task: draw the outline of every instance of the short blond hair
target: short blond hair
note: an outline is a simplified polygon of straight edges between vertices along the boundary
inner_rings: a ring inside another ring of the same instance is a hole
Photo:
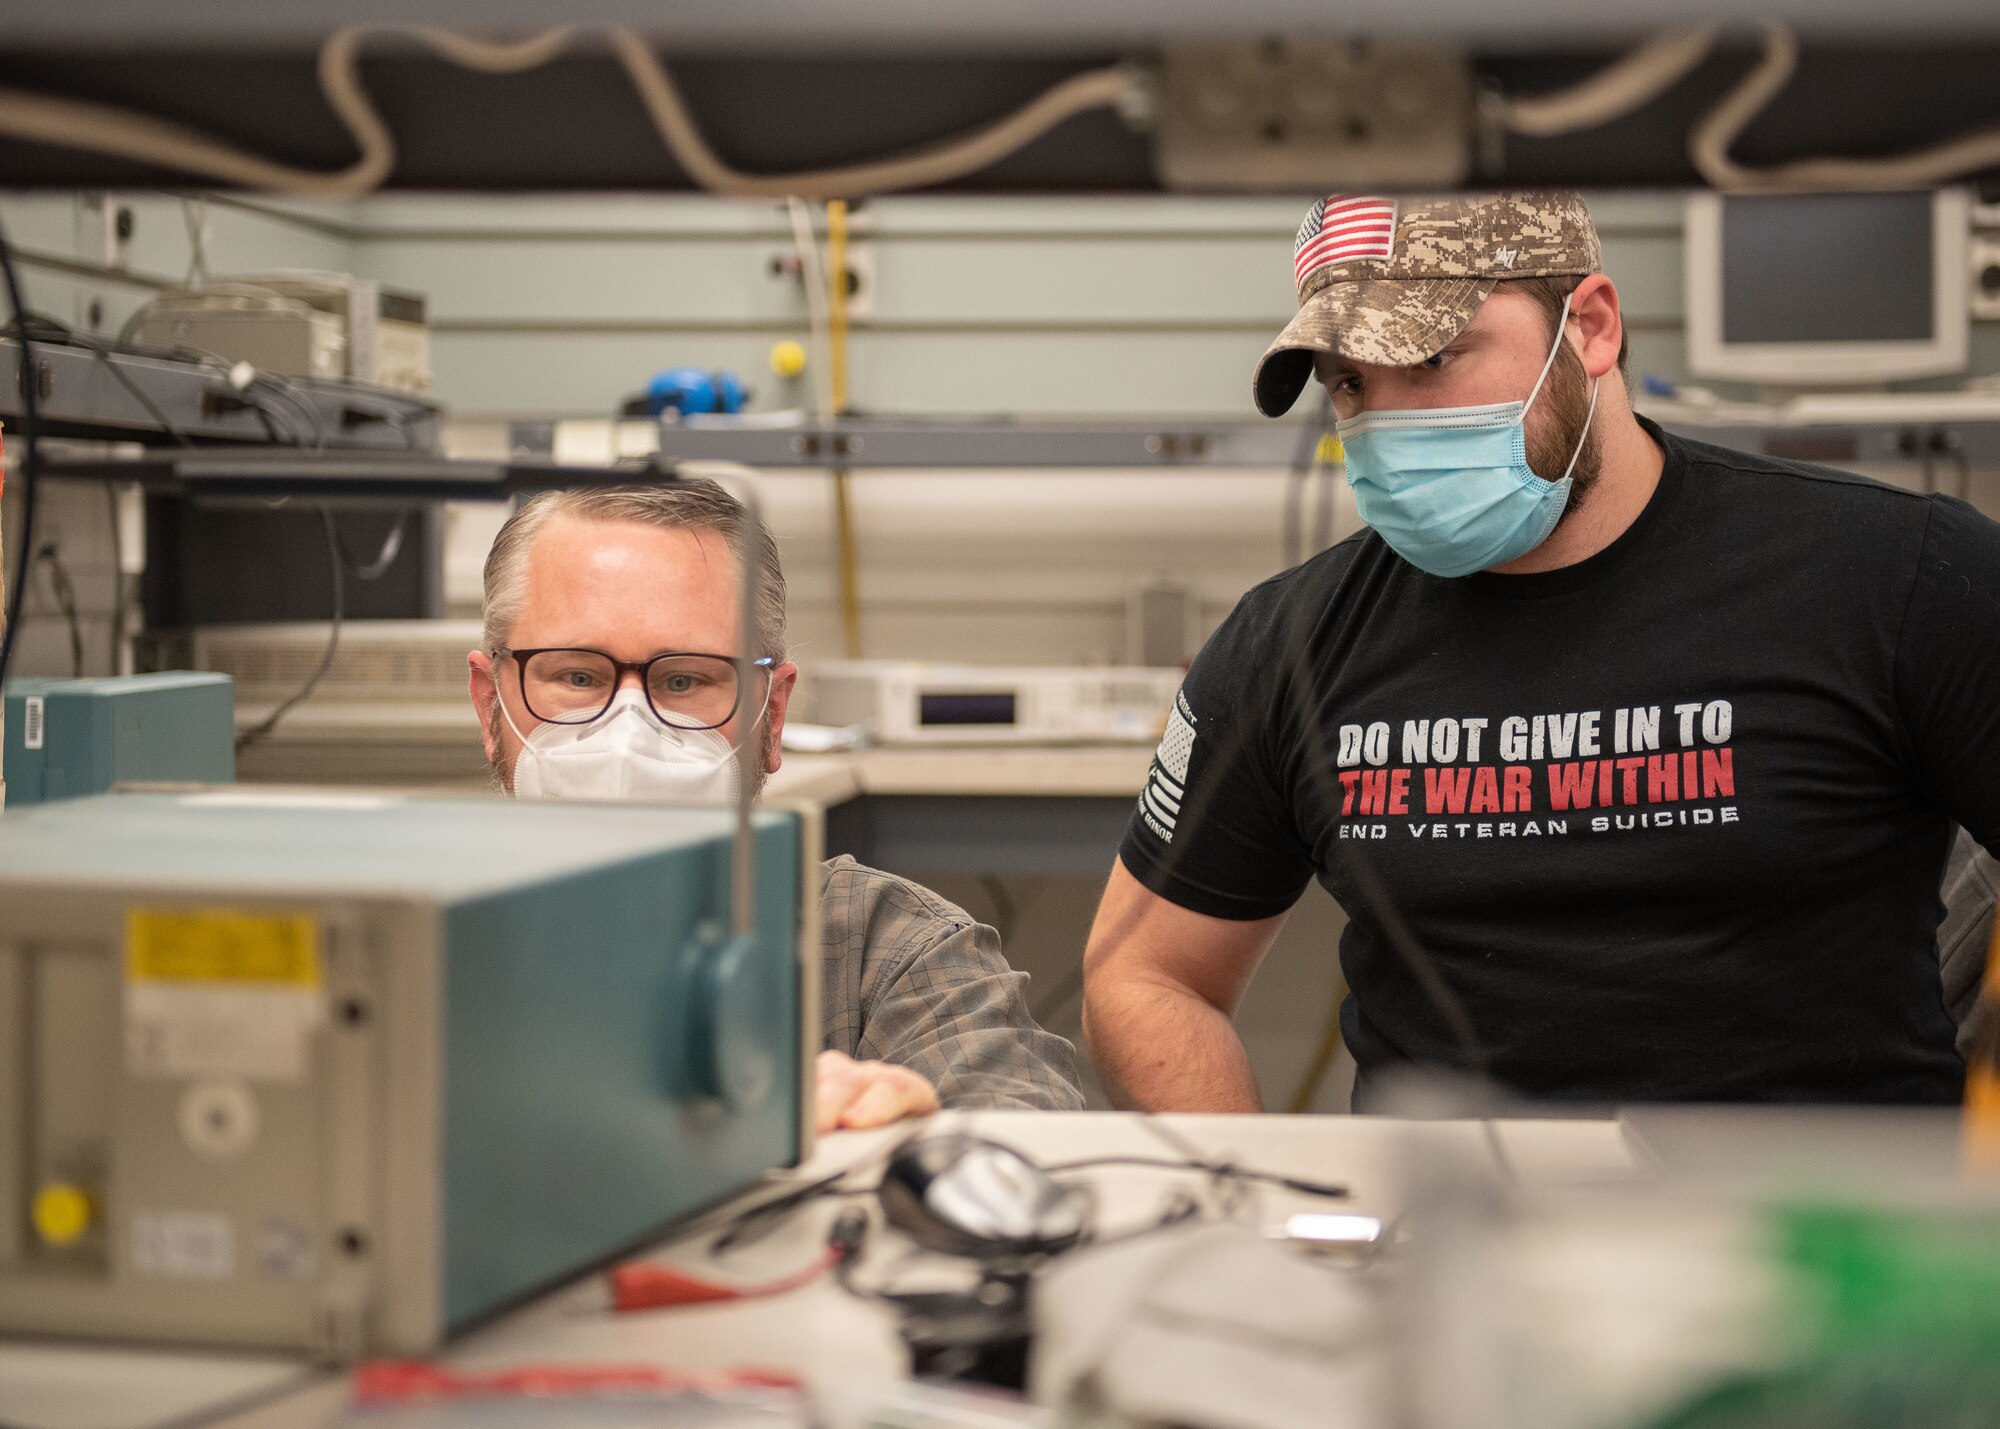
[[[574,488],[541,493],[524,503],[507,521],[494,540],[484,567],[483,642],[489,656],[504,649],[525,599],[528,556],[536,536],[549,519],[558,515],[603,522],[628,522],[663,528],[713,531],[723,538],[741,565],[751,523],[744,506],[717,483],[706,478],[688,478],[657,485]],[[786,587],[776,544],[766,527],[758,529],[757,558],[758,575],[753,632],[756,648],[747,654],[785,659]]]

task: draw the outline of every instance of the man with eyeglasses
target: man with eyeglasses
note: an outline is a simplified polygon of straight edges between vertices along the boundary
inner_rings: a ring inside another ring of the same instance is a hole
[[[739,742],[760,785],[780,764],[780,732],[799,671],[784,658],[785,586],[775,543],[763,536],[749,681],[739,680],[740,560],[749,525],[740,503],[712,481],[551,492],[524,503],[498,534],[486,563],[483,647],[469,653],[470,684],[496,786],[520,796],[709,803],[735,799]],[[995,933],[921,886],[841,857],[827,863],[822,880],[825,1046],[817,1065],[816,1119],[822,1131],[878,1125],[945,1106],[1069,1110],[1082,1106],[1070,1044],[1038,1027],[1025,1004],[1026,976],[1008,969]]]

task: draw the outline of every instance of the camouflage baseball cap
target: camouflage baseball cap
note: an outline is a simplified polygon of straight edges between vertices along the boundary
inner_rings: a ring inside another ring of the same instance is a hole
[[[1415,200],[1336,195],[1314,204],[1297,236],[1294,274],[1300,309],[1258,363],[1254,384],[1255,405],[1268,417],[1287,412],[1313,375],[1313,353],[1334,352],[1352,361],[1387,366],[1412,366],[1442,350],[1461,332],[1501,278],[1584,275],[1602,270],[1602,247],[1582,197],[1572,192],[1518,192]]]

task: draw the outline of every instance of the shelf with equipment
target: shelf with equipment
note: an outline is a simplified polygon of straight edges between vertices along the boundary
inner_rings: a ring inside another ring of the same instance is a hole
[[[730,460],[766,469],[1268,468],[1294,465],[1304,428],[1297,422],[998,421],[857,417],[778,424],[766,419],[694,419],[661,423],[658,451],[669,460]],[[1928,454],[1945,462],[2000,463],[2000,393],[1857,395],[1849,404],[1829,398],[1772,407],[1749,404],[1642,404],[1641,410],[1682,436],[1782,457],[1830,463],[1922,460]]]
[[[968,468],[1237,467],[1285,466],[1293,461],[1299,433],[1298,424],[1231,420],[1167,422],[1143,420],[1064,421],[848,417],[777,424],[767,419],[693,418],[659,425],[660,454],[676,460],[729,460],[764,468]]]
[[[30,331],[40,433],[47,437],[139,442],[149,445],[221,444],[374,451],[431,452],[436,451],[441,408],[433,401],[390,390],[311,378],[279,378],[232,370],[220,361],[121,348],[72,335],[56,336]],[[0,336],[0,418],[13,430],[22,418],[24,378],[19,341]]]

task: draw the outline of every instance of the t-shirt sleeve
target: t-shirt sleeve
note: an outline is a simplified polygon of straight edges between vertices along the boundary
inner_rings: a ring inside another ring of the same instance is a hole
[[[1282,914],[1295,903],[1312,875],[1312,857],[1277,776],[1272,751],[1280,730],[1275,698],[1283,673],[1273,658],[1275,603],[1269,585],[1247,595],[1205,646],[1185,676],[1119,852],[1127,870],[1152,892],[1194,912],[1236,920],[1254,920]]]
[[[1898,703],[1923,788],[1937,804],[1991,852],[2000,855],[2000,527],[1960,501],[1935,497],[1899,640],[1896,670]]]

